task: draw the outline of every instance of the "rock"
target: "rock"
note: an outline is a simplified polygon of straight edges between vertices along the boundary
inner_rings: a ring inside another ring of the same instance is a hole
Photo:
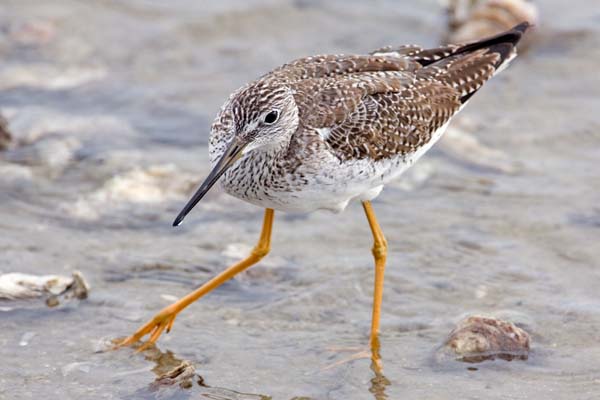
[[[161,352],[154,344],[143,351],[146,360],[154,362],[156,364],[152,370],[157,376],[154,381],[150,385],[151,390],[156,391],[168,386],[178,385],[182,388],[187,389],[191,388],[195,382],[200,385],[204,385],[204,379],[196,373],[196,369],[192,362],[180,359],[174,355],[172,351]],[[137,343],[134,347],[140,346]]]
[[[68,289],[72,292],[72,297],[82,300],[87,299],[90,288],[89,284],[85,279],[83,275],[80,271],[73,271],[72,275],[73,279],[73,285]]]
[[[46,299],[46,305],[49,307],[54,307],[59,305],[61,298],[64,300],[68,300],[74,298],[81,300],[87,299],[89,290],[90,289],[89,285],[79,270],[72,273],[72,281],[68,287],[62,292],[58,294],[54,294]]]
[[[188,388],[192,387],[194,379],[198,379],[199,377],[196,373],[195,368],[191,362],[184,360],[179,365],[168,371],[158,376],[155,380],[152,386],[156,387],[158,386],[179,384],[180,387],[184,388]]]
[[[438,351],[436,357],[438,362],[450,359],[464,362],[475,363],[498,358],[509,361],[514,359],[527,360],[530,349],[530,338],[529,334],[512,323],[491,317],[479,316],[470,316],[459,323],[455,329],[451,331],[445,342]]]

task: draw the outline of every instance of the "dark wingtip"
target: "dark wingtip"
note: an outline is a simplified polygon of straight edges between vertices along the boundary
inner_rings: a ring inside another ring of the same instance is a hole
[[[506,44],[516,46],[521,39],[523,35],[531,26],[530,22],[525,21],[506,31],[474,42],[468,43],[456,50],[455,54],[465,53],[477,50],[483,48]]]
[[[524,33],[530,28],[533,26],[532,24],[527,21],[523,21],[525,22],[522,22],[512,28],[513,31],[517,31],[523,34]]]

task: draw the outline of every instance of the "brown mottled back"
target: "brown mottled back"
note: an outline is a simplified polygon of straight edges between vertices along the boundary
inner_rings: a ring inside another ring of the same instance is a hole
[[[300,117],[300,126],[296,135],[314,135],[317,131],[336,156],[342,160],[370,158],[374,161],[412,153],[430,141],[434,132],[448,121],[459,109],[514,53],[514,46],[525,27],[516,27],[513,31],[477,42],[465,45],[449,45],[434,49],[425,49],[415,46],[405,46],[379,49],[369,55],[338,56],[332,55],[309,57],[294,61],[273,71],[262,78],[265,83],[276,83],[288,86],[293,90]]]

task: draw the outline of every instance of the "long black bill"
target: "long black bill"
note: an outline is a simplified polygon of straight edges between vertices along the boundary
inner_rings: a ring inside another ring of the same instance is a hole
[[[236,138],[234,138],[223,155],[196,192],[184,207],[173,222],[173,226],[179,226],[186,216],[218,180],[226,170],[238,160],[242,156],[242,151],[246,145]]]

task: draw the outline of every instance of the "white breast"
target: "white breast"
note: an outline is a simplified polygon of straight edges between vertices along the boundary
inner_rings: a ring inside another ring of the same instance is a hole
[[[381,192],[385,184],[398,177],[411,166],[437,142],[446,130],[448,122],[434,132],[430,141],[413,153],[384,160],[374,161],[370,159],[364,159],[342,162],[331,154],[320,154],[320,158],[312,160],[308,159],[291,175],[284,175],[267,187],[260,183],[261,177],[251,173],[260,167],[248,165],[246,171],[238,170],[235,177],[228,172],[225,176],[224,188],[229,194],[261,207],[291,212],[306,212],[322,209],[338,212],[343,211],[349,202],[354,199],[363,201],[375,199]],[[298,185],[298,176],[304,176],[308,182]],[[264,168],[264,164],[269,158],[255,161]],[[319,135],[327,135],[329,130],[323,128]]]

